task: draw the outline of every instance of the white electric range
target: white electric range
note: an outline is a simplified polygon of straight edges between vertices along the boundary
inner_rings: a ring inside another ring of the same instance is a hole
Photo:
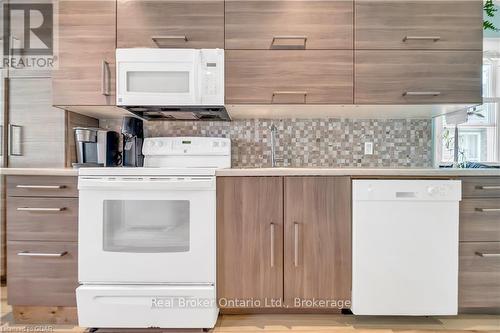
[[[168,328],[210,328],[214,326],[218,315],[216,296],[216,195],[215,169],[231,167],[231,149],[230,140],[225,138],[178,137],[174,138],[147,138],[144,142],[145,168],[82,168],[79,172],[79,281],[81,285],[76,289],[79,325],[84,327],[143,328],[151,327]]]

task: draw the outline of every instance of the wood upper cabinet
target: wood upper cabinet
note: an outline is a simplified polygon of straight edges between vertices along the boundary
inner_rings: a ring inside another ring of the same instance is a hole
[[[229,308],[234,307],[256,307],[265,306],[266,300],[277,299],[282,299],[283,295],[283,180],[279,177],[217,177],[217,292],[221,307]],[[252,300],[260,302],[246,305],[231,303],[238,300]]]
[[[423,104],[446,103],[482,103],[482,51],[476,51],[373,51],[360,50],[355,52],[355,96],[354,100],[356,104]]]
[[[353,0],[334,1],[328,0],[298,0],[294,1],[280,0],[256,0],[252,1],[244,0],[225,0],[225,49],[353,49]]]
[[[286,306],[297,306],[296,300],[327,300],[350,301],[351,277],[351,183],[350,177],[285,177],[285,217],[284,236],[285,240],[284,283],[284,299]]]
[[[482,27],[483,13],[481,0],[446,1],[438,0],[411,1],[393,0],[355,0],[355,49],[444,49],[467,50],[482,50]]]
[[[115,105],[115,65],[116,29],[116,0],[64,0],[59,2],[58,18],[59,22],[59,50],[58,69],[53,72],[53,105]]]
[[[331,51],[315,50],[289,50],[285,51],[263,50],[230,50],[225,52],[225,95],[227,104],[346,104],[353,104],[353,58],[352,51],[342,50]]]
[[[158,47],[179,48],[224,48],[224,0],[118,0],[117,7],[117,48],[145,47],[154,48]]]

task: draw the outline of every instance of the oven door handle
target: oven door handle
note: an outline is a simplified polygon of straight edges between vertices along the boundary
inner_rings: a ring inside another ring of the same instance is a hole
[[[78,183],[78,189],[81,190],[186,190],[190,191],[197,190],[215,190],[215,177],[208,176],[206,177],[173,177],[169,178],[163,177],[132,177],[80,177]]]

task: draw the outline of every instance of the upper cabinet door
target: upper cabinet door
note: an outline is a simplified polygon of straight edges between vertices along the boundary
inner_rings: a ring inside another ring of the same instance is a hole
[[[244,0],[225,0],[225,49],[353,49],[353,0],[334,1],[330,0],[256,0],[252,1]]]
[[[428,104],[451,103],[482,103],[481,83],[482,71],[482,51],[377,51],[355,51],[355,104]]]
[[[116,29],[116,0],[68,0],[59,2],[59,53],[58,70],[53,71],[53,105],[115,105],[116,101],[115,92],[115,65]]]
[[[118,0],[117,11],[117,48],[124,48],[143,47],[154,48],[160,47],[169,48],[224,48],[224,0]]]
[[[285,177],[285,214],[284,281],[284,297],[286,305],[294,307],[305,306],[294,301],[298,299],[304,301],[317,300],[330,300],[347,301],[343,304],[332,304],[326,307],[335,307],[348,308],[351,297],[351,181],[349,177]]]
[[[276,299],[282,299],[283,295],[283,179],[279,177],[217,177],[217,293],[222,307],[264,307],[267,300]],[[253,301],[244,306],[240,303],[233,304],[237,301]]]
[[[383,0],[378,1],[370,0],[355,0],[355,49],[445,49],[482,50],[482,25],[483,13],[481,0],[444,1],[430,0],[419,1]]]
[[[352,51],[342,50],[333,51],[319,50],[299,50],[281,51],[259,50],[230,50],[225,52],[225,66],[226,104],[353,104],[353,56]]]

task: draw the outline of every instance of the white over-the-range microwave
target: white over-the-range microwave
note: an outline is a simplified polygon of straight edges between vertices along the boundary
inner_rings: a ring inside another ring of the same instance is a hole
[[[137,115],[148,120],[155,119],[190,120],[230,120],[224,105],[224,49],[165,49],[133,48],[131,49],[116,49],[116,59],[117,105],[123,107]]]

